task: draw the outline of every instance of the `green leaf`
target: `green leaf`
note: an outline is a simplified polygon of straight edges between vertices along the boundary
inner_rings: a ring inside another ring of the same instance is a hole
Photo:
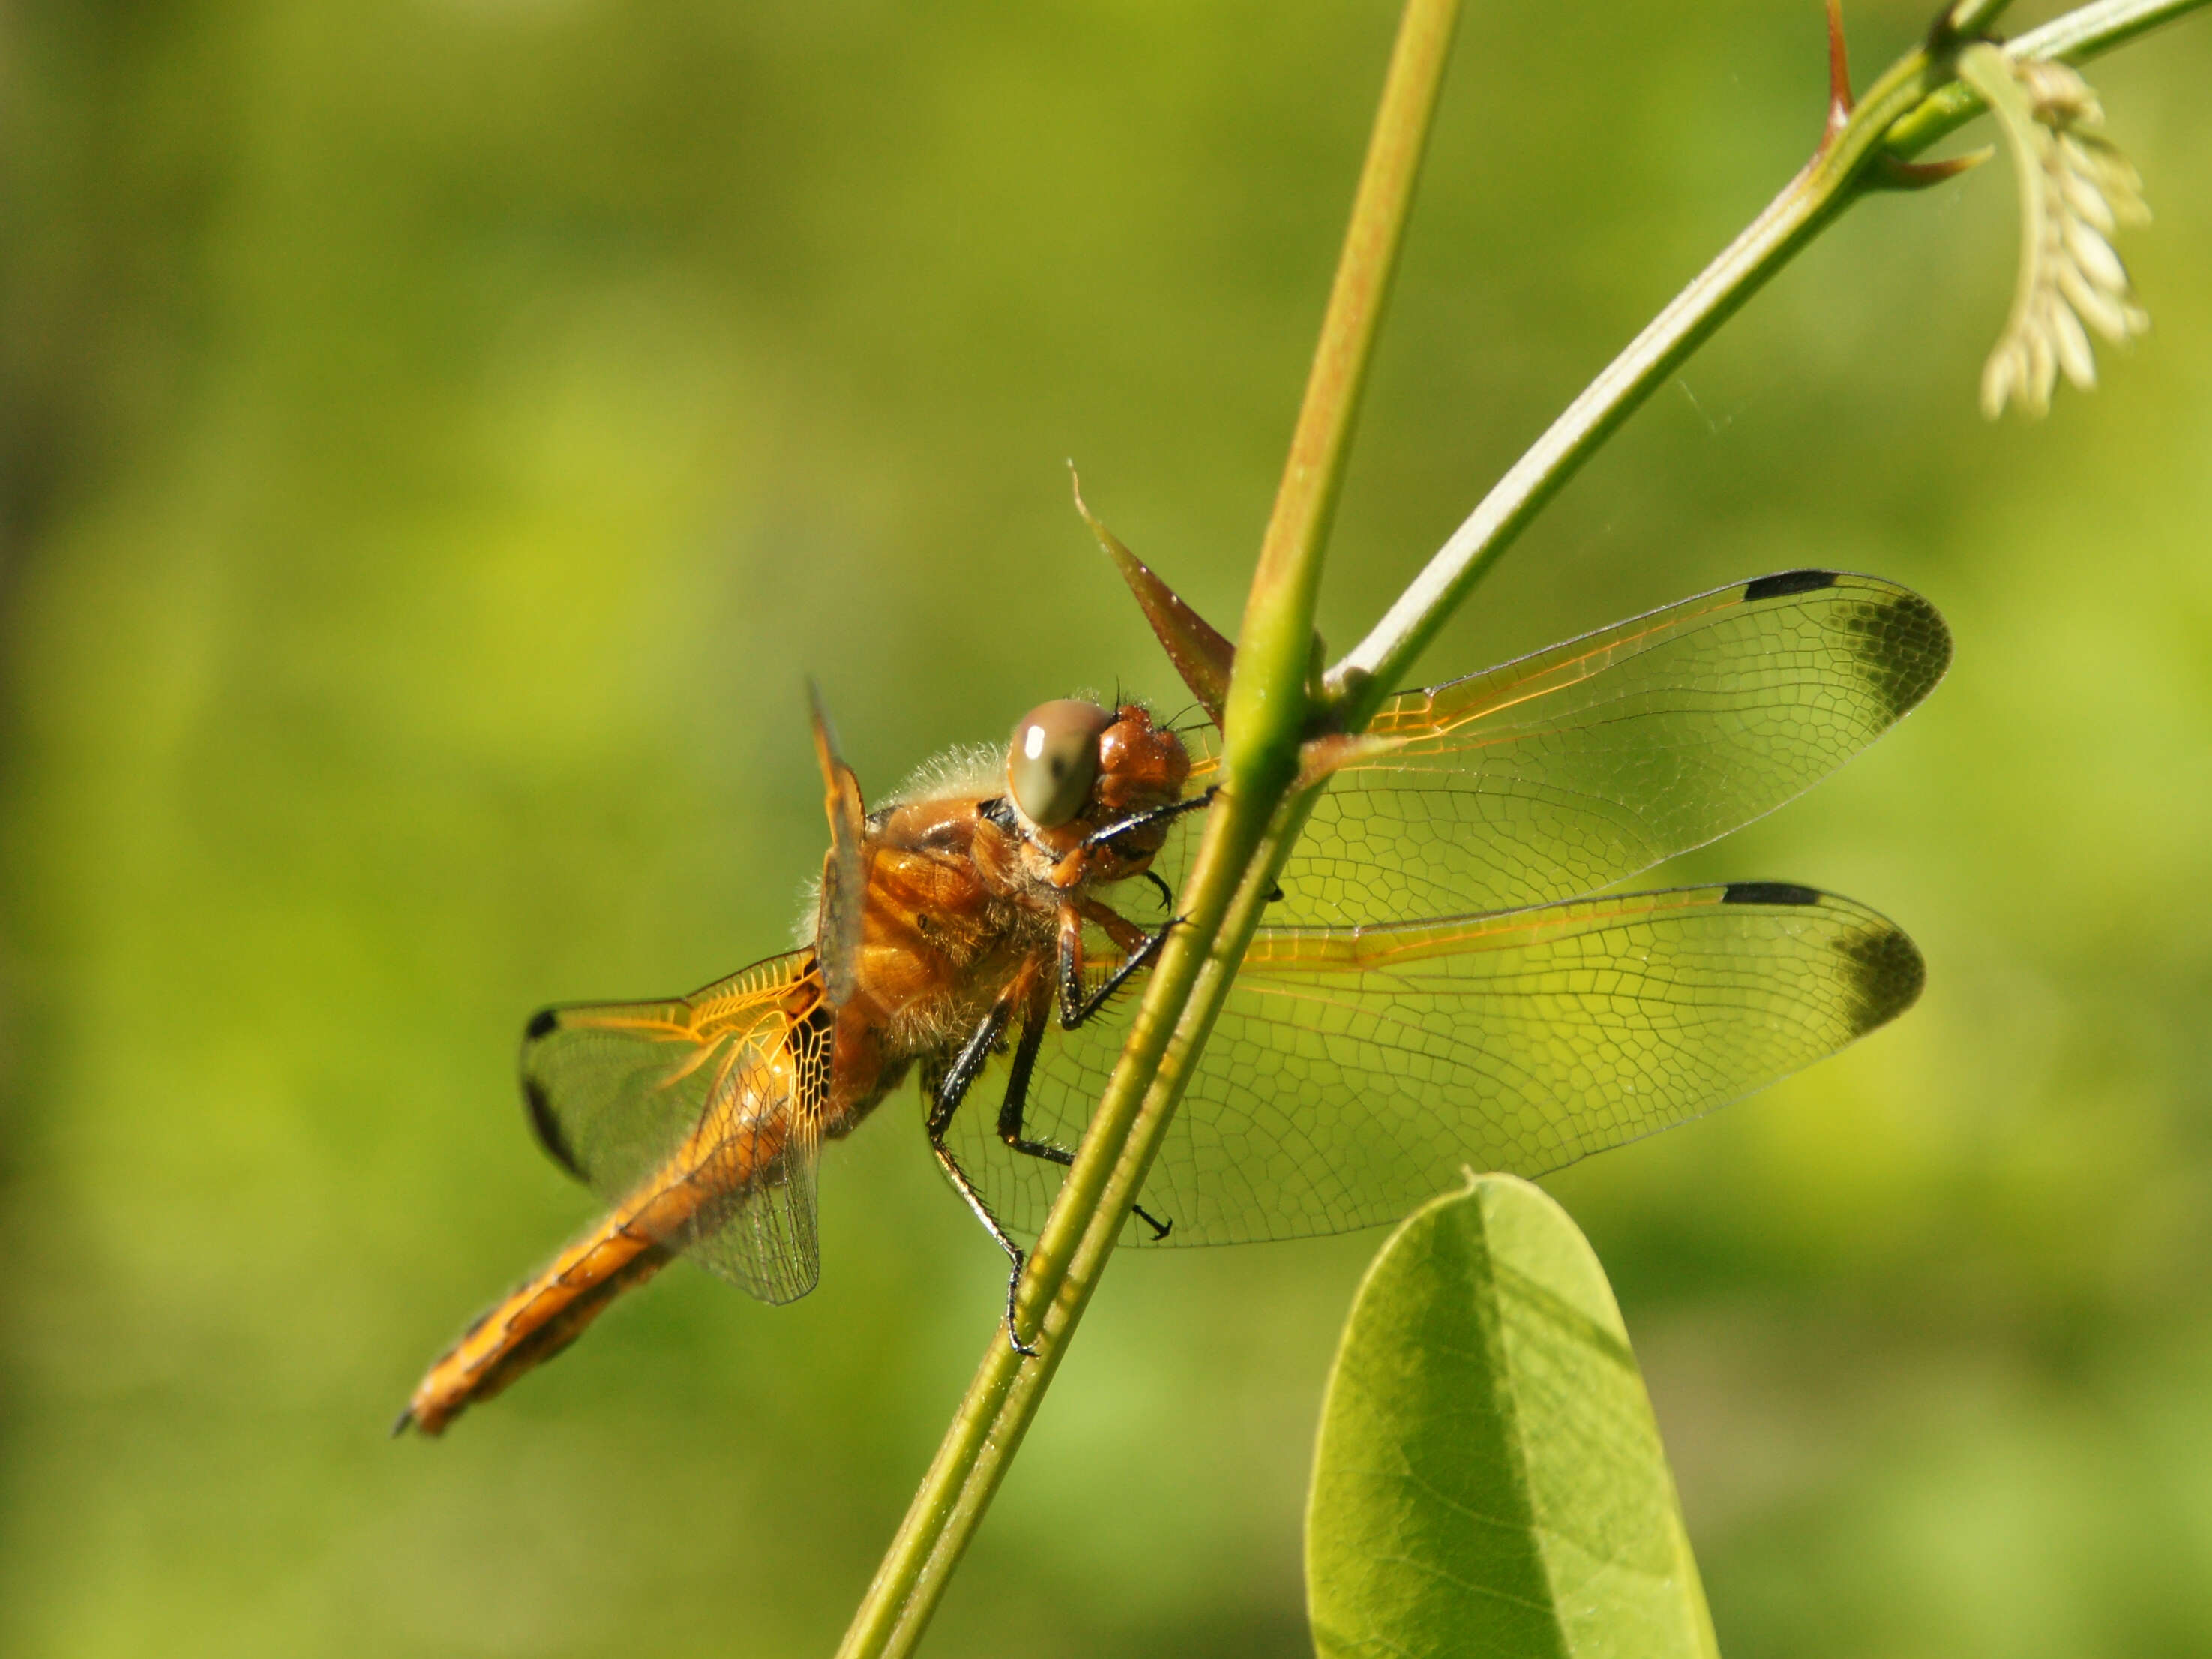
[[[1343,1336],[1325,1403],[1307,1525],[1308,1597],[1320,1656],[1620,1656],[1622,1659],[1717,1655],[1715,1638],[1650,1405],[1614,1299],[1594,1252],[1565,1212],[1532,1184],[1490,1174],[1415,1212],[1394,1234],[1368,1272]]]

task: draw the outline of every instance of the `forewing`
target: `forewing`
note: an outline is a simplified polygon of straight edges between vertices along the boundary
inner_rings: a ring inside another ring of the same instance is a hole
[[[1589,894],[1729,831],[1792,799],[1863,748],[1928,694],[1949,662],[1949,636],[1936,610],[1907,589],[1875,578],[1799,570],[1718,590],[1463,679],[1396,696],[1384,705],[1352,761],[1334,774],[1282,877],[1284,897],[1268,915],[1271,924],[1340,926],[1502,909]],[[1194,788],[1214,769],[1204,757],[1194,770]]]
[[[865,811],[857,777],[840,757],[818,688],[809,683],[813,738],[825,786],[825,810],[831,843],[825,853],[814,941],[826,997],[833,1010],[851,999],[859,967],[866,897]]]
[[[1893,924],[1853,902],[1778,884],[1741,884],[1606,897],[1500,915],[1384,927],[1263,930],[1235,983],[1144,1192],[1143,1207],[1172,1226],[1165,1243],[1218,1243],[1331,1233],[1394,1219],[1474,1169],[1536,1176],[1710,1111],[1842,1048],[1909,1006],[1923,982],[1919,952]],[[1127,1012],[1061,1038],[1032,1089],[1030,1133],[1073,1146],[1121,1048]],[[993,1202],[1010,1221],[1033,1230],[1048,1205],[1060,1171],[996,1147],[988,1136],[994,1098],[961,1127]],[[1152,1243],[1149,1230],[1133,1224],[1126,1240]]]
[[[807,1292],[818,1275],[814,1177],[833,1027],[811,951],[773,957],[682,999],[547,1008],[529,1023],[522,1050],[523,1094],[532,1127],[548,1152],[641,1228],[766,1302],[785,1303]]]

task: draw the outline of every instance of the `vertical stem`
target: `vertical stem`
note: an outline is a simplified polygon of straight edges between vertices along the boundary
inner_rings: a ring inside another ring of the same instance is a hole
[[[1313,645],[1312,623],[1324,544],[1330,529],[1389,284],[1393,275],[1456,19],[1456,6],[1409,0],[1375,125],[1339,266],[1273,511],[1263,542],[1237,643],[1238,663],[1227,707],[1228,767],[1231,783],[1286,733],[1293,736],[1277,757],[1290,757],[1304,725],[1304,697]]]
[[[1183,901],[1188,913],[1152,975],[1123,1054],[1060,1192],[1024,1277],[1018,1320],[1036,1322],[1036,1358],[1024,1360],[998,1329],[839,1650],[842,1659],[908,1654],[915,1649],[1030,1424],[1124,1224],[1258,915],[1268,883],[1249,878],[1256,854],[1269,866],[1288,844],[1275,811],[1297,771],[1320,563],[1363,386],[1457,17],[1458,0],[1407,0],[1292,447],[1255,574],[1226,710],[1227,782],[1211,811]]]

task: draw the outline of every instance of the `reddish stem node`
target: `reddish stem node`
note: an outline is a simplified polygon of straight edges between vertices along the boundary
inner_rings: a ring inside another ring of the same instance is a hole
[[[1825,0],[1828,38],[1829,101],[1826,122],[1819,149],[1821,152],[1832,143],[1848,121],[1855,106],[1841,16],[1840,0]]]

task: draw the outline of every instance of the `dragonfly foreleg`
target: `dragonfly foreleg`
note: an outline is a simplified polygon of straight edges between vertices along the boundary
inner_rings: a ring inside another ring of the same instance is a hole
[[[1129,816],[1096,830],[1085,837],[1082,846],[1086,849],[1105,844],[1123,835],[1169,822],[1188,812],[1210,807],[1218,788],[1210,787],[1197,795],[1166,805]]]
[[[1073,1164],[1073,1152],[1054,1143],[1031,1139],[1025,1137],[1024,1121],[1028,1087],[1046,1026],[1046,1000],[1032,994],[1024,1011],[1022,1031],[1014,1051],[1006,1093],[999,1114],[997,1129],[1000,1139],[1015,1152],[1065,1166]]]
[[[1035,1356],[1037,1349],[1020,1340],[1016,1323],[1018,1292],[1026,1255],[1004,1228],[946,1144],[945,1136],[954,1112],[999,1044],[1022,991],[1018,987],[1000,997],[939,1079],[933,1095],[926,1125],[928,1144],[938,1162],[969,1206],[1007,1255],[1011,1264],[1006,1304],[1006,1328],[1012,1347],[1025,1356]]]
[[[1170,932],[1186,919],[1172,916],[1154,933],[1142,935],[1127,920],[1103,905],[1091,904],[1081,908],[1068,903],[1060,911],[1058,945],[1060,1019],[1063,1030],[1075,1030],[1097,1013],[1133,975],[1149,965],[1162,949]],[[1082,923],[1086,915],[1112,933],[1128,954],[1094,993],[1085,994]]]

